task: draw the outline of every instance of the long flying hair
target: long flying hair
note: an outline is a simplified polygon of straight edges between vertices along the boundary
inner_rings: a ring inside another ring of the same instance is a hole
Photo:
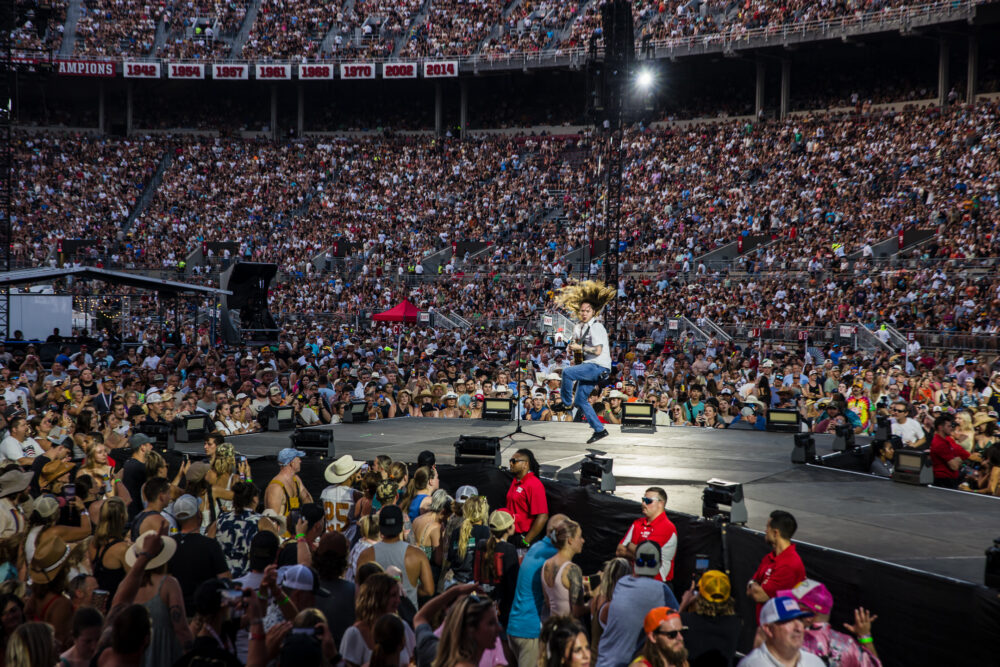
[[[617,288],[607,286],[599,281],[587,280],[560,289],[555,299],[557,305],[578,317],[581,304],[590,303],[594,308],[595,314],[600,312],[617,294]]]

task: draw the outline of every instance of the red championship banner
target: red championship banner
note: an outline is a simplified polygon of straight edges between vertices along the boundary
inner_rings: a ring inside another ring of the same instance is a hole
[[[256,64],[256,79],[261,80],[287,80],[291,79],[291,65],[287,64]]]
[[[350,64],[340,64],[340,75],[341,79],[350,80],[371,79],[375,79],[376,65],[373,63],[350,63]]]
[[[218,80],[248,80],[249,65],[243,64],[212,64],[212,78]]]
[[[172,62],[167,65],[168,78],[173,79],[205,79],[205,65],[200,63],[176,63]]]
[[[335,74],[335,65],[329,64],[300,64],[298,70],[298,76],[300,80],[329,80],[334,78]]]
[[[79,76],[94,76],[98,77],[111,78],[115,76],[115,63],[111,61],[60,60],[56,60],[57,70],[58,74],[62,75]]]
[[[138,78],[159,79],[161,75],[161,67],[159,62],[145,62],[123,61],[123,74],[125,78]]]
[[[433,62],[423,62],[423,76],[426,78],[435,78],[458,77],[458,61],[435,61]]]
[[[410,79],[417,78],[418,72],[418,67],[416,63],[392,62],[394,63],[384,63],[383,68],[382,75],[384,79]]]

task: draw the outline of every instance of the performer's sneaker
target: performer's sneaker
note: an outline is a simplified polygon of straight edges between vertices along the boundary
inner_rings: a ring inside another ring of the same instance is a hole
[[[594,433],[587,442],[586,444],[592,444],[610,435],[607,429]]]

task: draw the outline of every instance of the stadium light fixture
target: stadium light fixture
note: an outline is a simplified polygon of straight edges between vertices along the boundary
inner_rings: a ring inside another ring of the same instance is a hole
[[[639,88],[644,91],[650,90],[654,82],[654,75],[651,69],[646,68],[639,71],[636,81]]]

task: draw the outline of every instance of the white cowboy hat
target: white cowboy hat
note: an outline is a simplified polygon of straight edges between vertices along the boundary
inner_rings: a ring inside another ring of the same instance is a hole
[[[339,484],[352,476],[361,468],[361,464],[357,462],[349,455],[344,455],[329,465],[326,469],[324,475],[326,481],[332,484]]]

